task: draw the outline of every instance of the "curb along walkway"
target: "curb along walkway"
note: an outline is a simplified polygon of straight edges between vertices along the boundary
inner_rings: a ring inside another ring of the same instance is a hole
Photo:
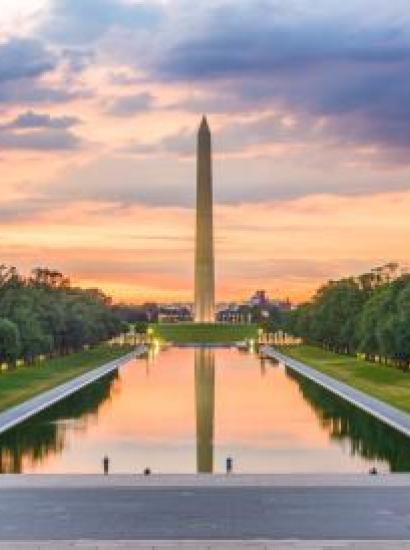
[[[0,542],[0,550],[77,550],[207,550],[236,550],[240,549],[251,550],[387,550],[400,550],[410,548],[410,542],[406,541],[342,541],[338,540],[328,541],[295,541],[291,540],[275,541],[200,541],[178,541],[170,540],[168,541],[60,541],[56,542],[50,541],[41,542],[37,541],[25,542]]]
[[[393,428],[407,436],[410,437],[410,415],[388,404],[329,376],[309,366],[278,351],[270,346],[261,346],[260,350],[265,356],[275,359],[284,364],[289,368],[297,372],[334,394],[347,401]]]
[[[84,374],[26,401],[21,404],[6,410],[0,414],[0,434],[1,434],[40,412],[62,400],[120,367],[135,357],[142,355],[146,351],[146,346],[138,346],[136,350],[124,356],[114,360],[102,366],[89,371]]]
[[[6,490],[22,489],[35,491],[44,489],[61,490],[68,489],[73,490],[84,489],[89,490],[93,489],[116,490],[123,488],[144,490],[199,489],[266,488],[303,488],[307,489],[318,488],[363,488],[405,488],[410,495],[410,474],[404,473],[385,473],[374,476],[363,474],[349,474],[340,474],[198,474],[154,474],[147,476],[140,474],[111,474],[107,475],[97,474],[4,474],[0,476],[0,496]]]

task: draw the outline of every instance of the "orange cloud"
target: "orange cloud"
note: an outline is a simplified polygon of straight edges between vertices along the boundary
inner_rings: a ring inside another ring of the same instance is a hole
[[[219,300],[244,299],[257,287],[266,288],[270,294],[299,300],[306,299],[317,286],[328,279],[361,272],[387,260],[408,261],[406,245],[410,238],[408,215],[410,191],[365,197],[316,196],[295,200],[261,204],[217,205],[215,209],[216,249]],[[28,219],[0,223],[2,238],[0,249],[1,261],[26,269],[41,264],[58,268],[71,275],[76,283],[101,287],[118,299],[140,302],[155,299],[163,301],[190,300],[192,296],[194,211],[181,208],[154,208],[146,206],[120,207],[114,204],[97,204],[89,202],[72,204],[57,210],[50,210]]]

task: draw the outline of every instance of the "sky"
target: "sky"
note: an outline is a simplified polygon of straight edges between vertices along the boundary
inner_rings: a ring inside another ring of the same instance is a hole
[[[82,286],[99,286],[119,302],[183,301],[192,299],[193,273],[195,172],[195,133],[204,112],[213,131],[217,297],[219,301],[244,300],[260,287],[274,297],[305,301],[325,280],[363,272],[392,260],[407,265],[410,236],[410,14],[407,0],[195,0],[12,0],[0,0],[0,263],[17,266],[24,273],[39,265],[61,270]]]

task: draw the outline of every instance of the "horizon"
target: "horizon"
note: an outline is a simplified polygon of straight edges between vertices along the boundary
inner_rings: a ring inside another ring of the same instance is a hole
[[[383,0],[338,3],[320,0],[313,7],[304,0],[291,0],[284,7],[275,0],[244,1],[223,0],[201,1],[192,6],[183,0],[162,1],[100,0],[17,0],[0,14],[0,165],[3,173],[0,203],[1,263],[16,266],[22,273],[43,264],[67,274],[75,285],[100,288],[118,303],[193,302],[195,191],[195,134],[205,112],[213,135],[215,210],[216,302],[244,301],[260,287],[271,297],[299,303],[308,300],[325,281],[362,273],[390,261],[408,265],[410,178],[407,78],[410,58],[410,23],[407,3],[399,0],[393,5]]]

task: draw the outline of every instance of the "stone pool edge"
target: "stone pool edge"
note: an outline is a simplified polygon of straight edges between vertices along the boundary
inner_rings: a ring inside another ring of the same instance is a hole
[[[261,353],[267,357],[274,359],[285,364],[286,367],[297,372],[306,378],[355,406],[379,420],[385,424],[408,437],[410,437],[410,415],[388,404],[326,374],[320,372],[313,367],[286,355],[280,352],[271,346],[265,345],[260,347]]]
[[[147,349],[145,345],[140,345],[133,351],[123,356],[101,366],[95,368],[81,375],[42,393],[20,404],[10,408],[0,413],[0,435],[57,403],[119,368],[124,364],[134,358],[141,356]]]
[[[101,474],[6,474],[0,475],[0,490],[11,489],[94,489],[104,488],[109,489],[122,488],[161,489],[184,488],[235,488],[304,487],[308,488],[331,487],[410,487],[410,474],[404,473],[389,473],[376,475],[335,473],[337,474],[190,474],[154,474],[149,476],[126,474],[110,474],[105,476]]]

